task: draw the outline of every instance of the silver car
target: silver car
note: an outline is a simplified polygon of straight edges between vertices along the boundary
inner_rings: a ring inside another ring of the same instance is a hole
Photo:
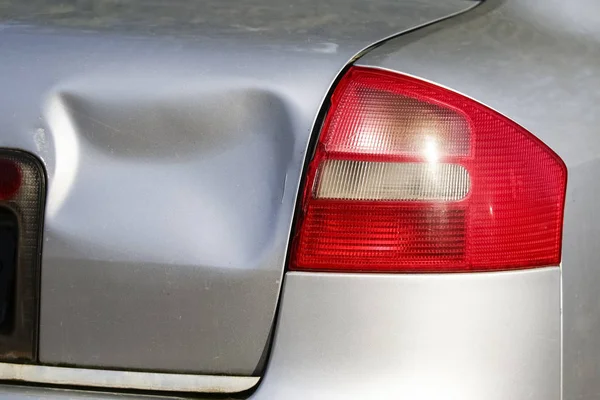
[[[600,398],[600,113],[594,110],[600,103],[600,2],[593,0],[443,0],[296,0],[0,0],[0,399],[110,399],[148,396],[252,399],[590,400]]]

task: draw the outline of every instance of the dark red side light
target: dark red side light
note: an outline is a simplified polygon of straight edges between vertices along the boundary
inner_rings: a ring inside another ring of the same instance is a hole
[[[291,266],[292,270],[331,271],[432,272],[450,272],[506,270],[555,265],[560,264],[563,217],[567,171],[561,159],[543,143],[523,128],[491,109],[458,93],[418,79],[392,72],[354,66],[340,81],[332,97],[330,106],[308,173],[292,248]]]
[[[12,160],[6,159],[0,159],[0,200],[6,200],[15,196],[21,186],[22,176],[21,170],[18,164]]]

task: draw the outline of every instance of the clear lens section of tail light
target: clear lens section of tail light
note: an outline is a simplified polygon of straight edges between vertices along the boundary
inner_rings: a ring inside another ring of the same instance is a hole
[[[469,188],[469,175],[463,166],[455,164],[440,164],[377,162],[346,160],[325,160],[322,165],[314,194],[315,198],[325,199],[364,200],[437,200],[441,201],[460,200],[467,195]]]
[[[529,132],[486,106],[457,93],[430,83],[392,72],[353,66],[336,87],[309,169],[292,248],[291,268],[297,270],[411,272],[447,272],[505,270],[555,265],[560,262],[562,223],[567,172],[562,160]]]

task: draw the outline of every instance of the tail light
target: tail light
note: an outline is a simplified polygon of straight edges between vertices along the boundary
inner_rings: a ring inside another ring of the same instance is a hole
[[[39,302],[39,266],[45,184],[45,177],[42,166],[36,158],[22,151],[0,149],[0,361],[34,361],[36,357],[37,337],[37,321]]]
[[[295,270],[340,271],[443,272],[505,270],[557,265],[560,261],[562,224],[567,171],[562,160],[529,132],[486,106],[455,92],[421,80],[387,71],[353,66],[341,80],[334,93],[308,172],[292,249],[291,268]]]

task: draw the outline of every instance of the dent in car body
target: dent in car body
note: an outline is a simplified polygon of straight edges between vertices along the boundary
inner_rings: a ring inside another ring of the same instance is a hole
[[[40,342],[40,361],[49,364],[219,374],[260,375],[277,302],[295,200],[312,125],[326,91],[340,70],[357,52],[389,35],[468,9],[471,1],[308,1],[290,6],[282,1],[258,0],[233,8],[222,2],[119,2],[119,11],[111,14],[110,4],[85,1],[71,4],[62,12],[48,2],[3,2],[0,12],[4,19],[0,41],[0,86],[6,95],[0,96],[1,146],[21,148],[39,156],[47,167],[49,185],[42,272]]]

